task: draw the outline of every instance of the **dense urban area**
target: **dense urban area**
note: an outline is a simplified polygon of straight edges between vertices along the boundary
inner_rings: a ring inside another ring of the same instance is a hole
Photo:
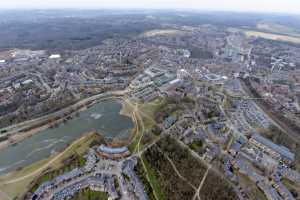
[[[188,19],[164,20],[160,23],[160,13],[124,17],[113,17],[110,28],[96,40],[97,30],[93,30],[94,35],[78,37],[74,35],[65,49],[56,48],[59,43],[52,38],[50,49],[40,42],[44,36],[36,38],[38,46],[27,46],[36,39],[30,37],[22,46],[20,39],[12,34],[10,40],[15,39],[15,44],[2,44],[0,55],[0,152],[8,148],[17,146],[44,130],[56,128],[80,116],[81,112],[100,102],[112,99],[122,104],[121,114],[131,118],[135,125],[127,138],[106,138],[98,130],[85,133],[62,150],[52,153],[49,157],[28,166],[22,166],[0,177],[0,199],[49,200],[70,199],[74,200],[123,199],[159,200],[163,199],[180,200],[222,200],[226,199],[277,200],[300,200],[300,31],[267,21],[260,21],[252,28],[250,24],[244,27],[241,19],[226,25],[221,19],[210,22],[205,14],[203,23],[196,24],[194,15],[189,24]],[[0,26],[9,28],[9,22],[1,21]],[[133,32],[119,30],[136,26]],[[94,113],[92,117],[100,121],[102,116]],[[91,19],[82,13],[82,20],[87,21]],[[285,34],[280,34],[279,28],[286,30]],[[72,17],[63,19],[72,22]],[[91,23],[96,26],[98,19]],[[85,43],[80,46],[77,41]]]

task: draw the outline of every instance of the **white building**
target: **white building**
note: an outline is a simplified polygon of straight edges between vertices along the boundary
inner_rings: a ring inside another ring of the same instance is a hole
[[[34,80],[29,79],[22,82],[23,85],[28,85],[34,82],[32,81]]]
[[[61,55],[59,54],[53,54],[49,56],[49,59],[57,59],[61,58]]]

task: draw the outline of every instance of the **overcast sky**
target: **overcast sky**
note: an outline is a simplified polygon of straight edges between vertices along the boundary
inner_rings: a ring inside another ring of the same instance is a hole
[[[239,11],[271,12],[277,12],[296,13],[300,14],[300,0],[0,0],[0,8],[15,8],[19,9],[26,8],[26,9],[31,8],[83,8],[87,9],[92,8],[116,8],[120,9],[134,8],[134,9],[138,8],[173,9],[186,9],[209,10]]]

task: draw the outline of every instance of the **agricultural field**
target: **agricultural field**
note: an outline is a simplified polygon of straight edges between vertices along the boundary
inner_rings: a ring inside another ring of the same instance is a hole
[[[300,37],[296,37],[284,35],[278,34],[268,33],[256,31],[250,30],[245,30],[244,33],[249,37],[258,37],[271,40],[274,40],[287,42],[300,44]]]

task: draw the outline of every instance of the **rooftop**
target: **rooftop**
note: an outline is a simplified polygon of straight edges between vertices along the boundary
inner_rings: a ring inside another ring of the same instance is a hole
[[[51,59],[56,59],[61,57],[60,54],[53,54],[48,57]]]
[[[286,158],[291,159],[289,160],[294,160],[295,158],[295,157],[294,153],[290,152],[291,151],[287,148],[283,146],[278,145],[263,137],[258,134],[254,134],[252,137],[253,139],[270,148],[277,152]]]
[[[116,154],[123,153],[129,150],[128,149],[127,147],[120,147],[114,148],[106,146],[102,144],[102,145],[99,146],[98,151],[112,154]]]

